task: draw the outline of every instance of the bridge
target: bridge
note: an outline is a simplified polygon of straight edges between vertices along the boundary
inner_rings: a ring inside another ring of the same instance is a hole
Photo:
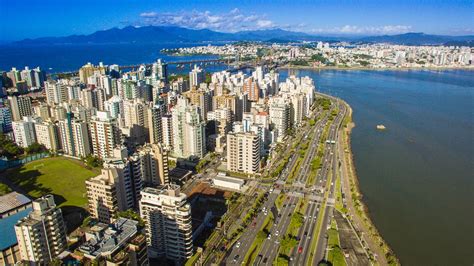
[[[229,64],[234,61],[236,60],[234,59],[228,58],[226,59],[222,58],[220,59],[212,59],[192,60],[174,61],[168,62],[164,62],[164,65],[185,65],[190,64],[190,65],[194,64],[207,63],[222,63]],[[150,64],[139,64],[133,65],[119,66],[119,69],[136,69],[143,65],[148,68],[148,67],[152,67],[153,63],[148,63]]]
[[[236,60],[232,58],[222,58],[218,59],[210,59],[192,60],[172,61],[168,62],[164,62],[166,69],[168,65],[186,65],[214,63],[219,63],[226,64],[230,66],[234,62],[236,67],[227,69],[227,71],[234,73],[242,70],[249,69],[254,69],[258,65],[267,65],[270,69],[274,69],[278,67],[278,64],[270,62],[263,61],[258,63],[256,62],[246,63],[242,63],[236,62]],[[153,63],[149,63],[147,64],[140,64],[120,66],[119,67],[120,70],[133,70],[138,68],[143,65],[148,69],[152,67]],[[61,76],[77,76],[79,71],[68,71],[70,72],[65,72],[49,73],[48,76],[56,75]]]

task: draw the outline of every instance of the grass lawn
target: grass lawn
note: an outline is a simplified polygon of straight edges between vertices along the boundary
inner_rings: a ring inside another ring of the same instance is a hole
[[[96,175],[100,172],[97,169],[89,170],[80,162],[75,160],[63,157],[52,157],[31,162],[20,167],[9,170],[1,174],[19,186],[32,197],[35,198],[48,194],[54,194],[56,203],[61,207],[68,206],[84,207],[87,203],[87,198],[85,194],[85,180]]]
[[[335,220],[332,220],[331,224],[331,228],[327,231],[328,237],[328,246],[330,249],[327,256],[327,260],[333,264],[331,265],[339,265],[343,266],[347,264],[345,260],[344,255],[340,247],[339,235],[338,233],[337,226]]]

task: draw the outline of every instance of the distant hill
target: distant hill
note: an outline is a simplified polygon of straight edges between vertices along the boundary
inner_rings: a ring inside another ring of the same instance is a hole
[[[348,37],[318,36],[300,32],[296,32],[279,29],[258,30],[250,31],[243,31],[232,33],[226,33],[214,31],[206,29],[196,30],[173,26],[149,26],[137,27],[129,26],[124,28],[114,28],[106,30],[102,30],[88,35],[74,35],[62,37],[46,37],[34,39],[27,39],[15,42],[14,44],[94,44],[117,43],[177,43],[181,42],[186,43],[212,42],[235,41],[269,41],[273,40],[281,42],[302,41],[344,41],[357,42],[376,43],[383,42],[396,44],[419,45],[425,44],[430,45],[437,45],[449,42],[470,42],[474,41],[474,36],[452,36],[430,35],[422,33],[410,33],[395,35],[391,35],[360,37]]]
[[[404,45],[440,45],[445,44],[449,42],[459,42],[472,41],[474,40],[474,36],[452,36],[436,35],[432,35],[421,33],[404,33],[406,34],[390,35],[375,36],[365,37],[358,40],[362,42],[379,43],[406,44]]]

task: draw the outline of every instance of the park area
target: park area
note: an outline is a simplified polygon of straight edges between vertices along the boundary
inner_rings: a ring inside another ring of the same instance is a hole
[[[4,172],[0,173],[0,180],[4,181],[10,188],[0,188],[7,191],[14,190],[27,195],[34,199],[47,194],[53,194],[56,203],[61,209],[69,232],[80,226],[84,218],[88,215],[86,211],[87,201],[85,182],[88,179],[99,174],[100,170],[93,168],[88,168],[80,161],[63,157],[53,157],[39,160],[25,164],[19,167],[10,169]]]
[[[98,169],[87,169],[83,163],[79,161],[63,157],[53,157],[34,161],[16,168],[10,169],[0,174],[0,175],[13,183],[18,189],[20,193],[26,193],[32,198],[37,198],[47,194],[52,194],[55,198],[56,204],[61,207],[69,206],[82,207],[86,207],[87,201],[85,186],[85,181],[89,178],[99,174]]]

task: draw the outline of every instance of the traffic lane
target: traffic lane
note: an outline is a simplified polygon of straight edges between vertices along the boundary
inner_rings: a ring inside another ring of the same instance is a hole
[[[256,220],[251,222],[240,238],[235,243],[232,248],[232,253],[228,256],[227,261],[230,264],[239,264],[240,261],[244,259],[244,257],[254,240],[259,229],[263,224],[266,217],[263,212],[259,212],[256,218]],[[270,193],[267,200],[264,205],[265,208],[270,209],[276,199],[278,195],[277,193]],[[240,243],[239,247],[236,246]],[[234,258],[238,255],[237,259]],[[255,226],[253,225],[255,221]]]
[[[281,239],[285,234],[289,224],[290,224],[292,214],[295,210],[298,199],[298,198],[293,196],[291,200],[287,206],[287,210],[283,215],[282,213],[282,218],[277,226],[279,233],[278,237],[270,239],[271,240],[267,242],[268,244],[264,257],[266,257],[269,263],[273,262],[277,252],[278,252],[279,247],[279,243]]]

